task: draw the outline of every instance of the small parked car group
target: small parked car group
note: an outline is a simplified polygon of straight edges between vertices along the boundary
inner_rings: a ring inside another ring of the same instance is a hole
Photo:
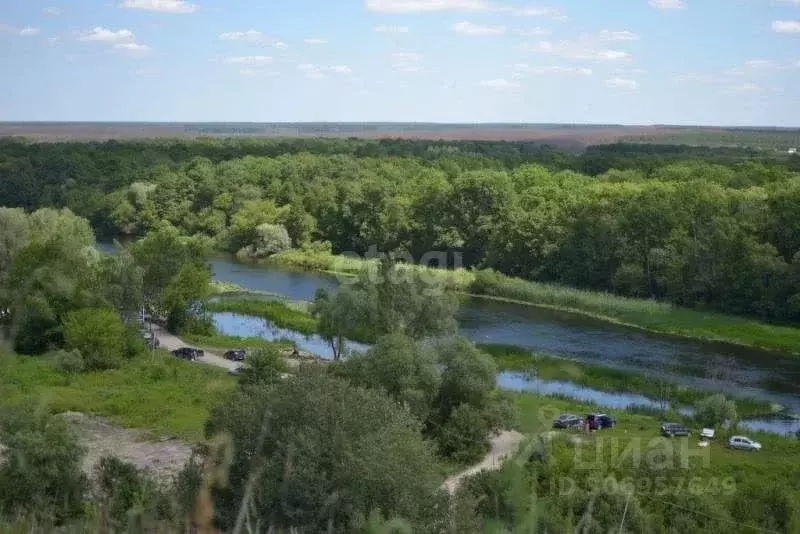
[[[187,360],[192,361],[198,360],[204,356],[204,351],[199,349],[187,347],[182,347],[171,352],[173,356],[183,359]]]
[[[584,418],[571,414],[562,414],[553,421],[553,428],[570,429],[581,429],[586,427],[590,430],[597,430],[609,428],[613,428],[616,424],[616,420],[607,414],[603,413],[588,414]]]

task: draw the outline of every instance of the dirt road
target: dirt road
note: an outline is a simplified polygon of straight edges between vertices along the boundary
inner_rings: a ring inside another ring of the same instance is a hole
[[[521,443],[524,438],[523,434],[513,431],[504,431],[491,439],[491,449],[481,462],[459,473],[448,478],[443,485],[452,495],[464,479],[485,470],[491,471],[499,469],[505,460],[514,455],[518,450]]]
[[[171,351],[184,347],[199,348],[185,342],[176,336],[170,333],[159,325],[153,324],[150,325],[158,340],[161,348]],[[231,370],[239,367],[242,363],[227,360],[220,355],[204,349],[204,356],[199,361],[203,363]]]

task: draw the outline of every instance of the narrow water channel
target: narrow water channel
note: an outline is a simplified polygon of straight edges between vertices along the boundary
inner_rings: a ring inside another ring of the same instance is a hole
[[[631,407],[663,408],[657,401],[642,395],[627,393],[603,391],[587,387],[566,380],[543,380],[525,373],[513,372],[500,372],[497,378],[498,386],[504,389],[535,392],[542,395],[561,395],[616,410],[624,410]],[[222,334],[241,337],[258,337],[270,341],[285,340],[290,341],[303,350],[327,359],[331,357],[331,348],[325,340],[316,335],[306,335],[289,329],[281,328],[262,318],[226,312],[219,312],[212,314],[216,329]],[[754,430],[760,430],[781,435],[790,435],[800,430],[800,421],[776,418],[761,418],[743,421],[741,426]],[[360,352],[367,351],[370,345],[349,341],[347,345],[348,350]],[[691,409],[678,407],[678,411],[687,414],[691,414]]]

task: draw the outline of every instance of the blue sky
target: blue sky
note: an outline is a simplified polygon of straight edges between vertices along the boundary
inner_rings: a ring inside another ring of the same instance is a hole
[[[364,121],[495,122],[750,125],[800,126],[800,0],[553,0],[546,3],[527,3],[521,0],[0,0],[0,70],[6,74],[0,88],[0,120],[129,121]]]

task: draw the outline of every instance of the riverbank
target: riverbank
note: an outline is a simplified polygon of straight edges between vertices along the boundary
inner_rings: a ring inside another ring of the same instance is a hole
[[[525,375],[529,374],[536,379],[553,382],[567,382],[581,388],[583,395],[592,390],[602,395],[641,396],[641,409],[651,412],[665,412],[694,407],[697,402],[715,392],[685,386],[673,380],[661,380],[656,376],[605,367],[540,352],[536,352],[512,345],[478,344],[480,348],[493,356],[501,373],[508,371]],[[280,328],[291,329],[292,322],[307,326],[311,317],[298,309],[303,303],[268,300],[264,298],[246,298],[238,297],[233,299],[220,299],[209,305],[211,309],[226,314],[235,314],[243,317],[252,316],[277,324],[272,319],[283,319]],[[743,418],[771,417],[783,408],[767,401],[743,396],[735,396],[739,414]]]
[[[427,280],[437,283],[444,289],[483,298],[541,307],[578,314],[609,323],[659,334],[706,341],[713,341],[800,355],[800,329],[786,326],[775,325],[740,317],[676,307],[668,303],[651,300],[627,298],[607,293],[589,291],[513,278],[489,271],[475,271],[463,269],[447,270],[408,265],[401,268],[425,275]],[[366,266],[375,265],[377,261],[299,250],[289,250],[271,257],[263,263],[295,269],[317,271],[346,276],[356,275]]]
[[[663,411],[674,411],[679,407],[693,407],[698,401],[714,393],[699,390],[655,377],[601,366],[587,364],[579,361],[531,351],[510,345],[480,344],[477,346],[492,356],[500,371],[512,371],[532,374],[540,380],[566,380],[575,384],[604,392],[634,394],[642,395],[663,406]],[[782,407],[767,402],[741,396],[735,396],[738,416],[742,418],[752,418],[775,415]]]

